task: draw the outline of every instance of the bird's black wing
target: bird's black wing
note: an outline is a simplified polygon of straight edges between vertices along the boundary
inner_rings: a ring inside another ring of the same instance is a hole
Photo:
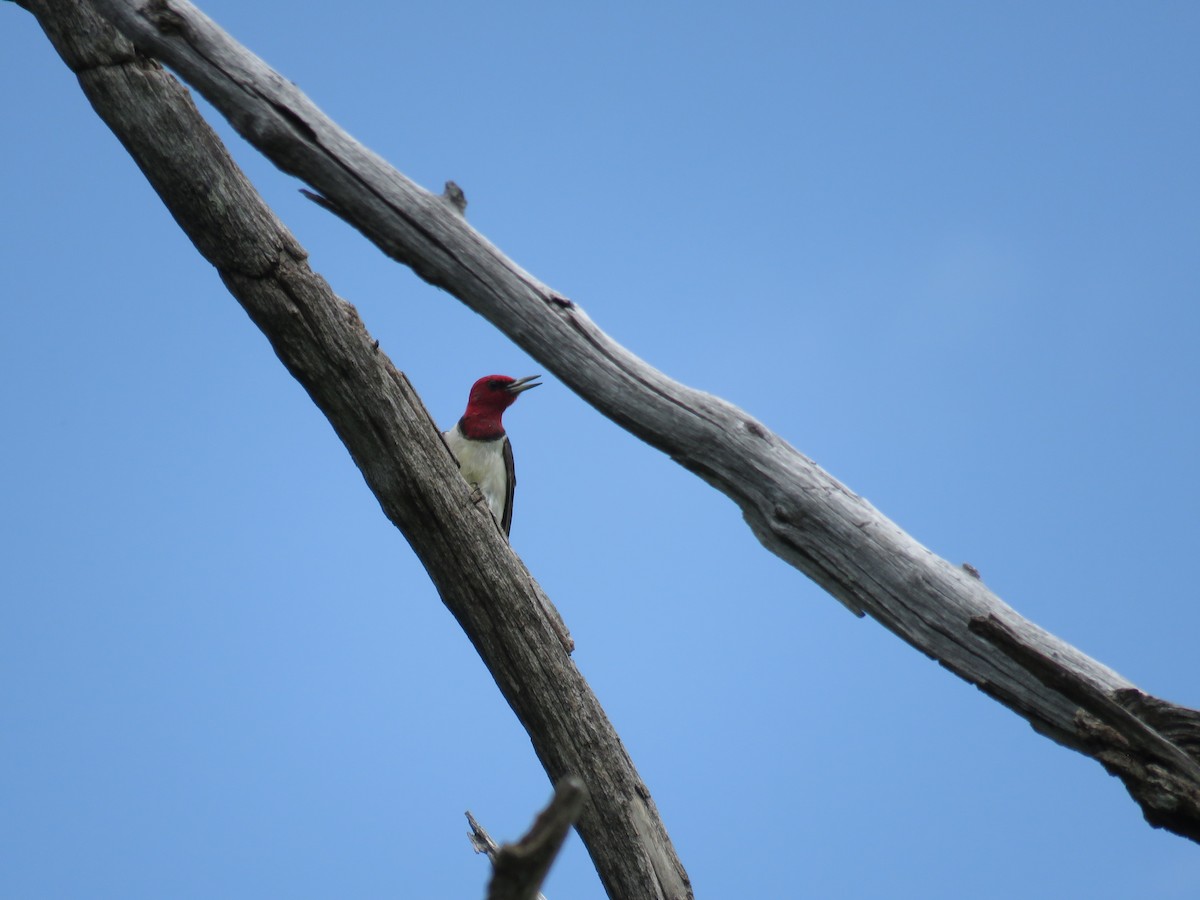
[[[501,526],[507,537],[510,533],[516,479],[511,441],[504,437],[503,457],[506,473],[506,493],[501,520]]]

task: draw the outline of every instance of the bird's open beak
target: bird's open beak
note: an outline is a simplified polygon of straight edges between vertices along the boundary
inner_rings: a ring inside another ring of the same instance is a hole
[[[541,382],[536,382],[535,379],[540,378],[540,374],[517,379],[504,389],[508,392],[515,395],[529,389],[541,386]]]

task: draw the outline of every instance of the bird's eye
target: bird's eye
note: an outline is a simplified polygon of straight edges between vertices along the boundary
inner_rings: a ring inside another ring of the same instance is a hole
[[[494,389],[498,389],[502,387],[502,385],[500,381],[496,379],[491,379],[488,383],[489,388]]]

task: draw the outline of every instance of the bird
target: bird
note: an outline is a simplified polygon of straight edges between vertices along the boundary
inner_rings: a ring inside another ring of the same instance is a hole
[[[457,460],[463,478],[485,497],[492,515],[507,537],[510,533],[514,491],[516,482],[511,445],[502,424],[503,413],[525,391],[541,385],[538,374],[517,379],[504,375],[490,375],[478,379],[471,388],[466,410],[455,426],[443,435],[448,446]]]

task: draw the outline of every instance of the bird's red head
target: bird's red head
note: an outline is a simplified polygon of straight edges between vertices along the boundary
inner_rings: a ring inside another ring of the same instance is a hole
[[[529,376],[517,379],[504,375],[491,375],[478,379],[471,388],[467,408],[459,424],[465,436],[476,439],[489,439],[503,436],[502,414],[524,391],[541,385],[534,380],[541,376]]]

